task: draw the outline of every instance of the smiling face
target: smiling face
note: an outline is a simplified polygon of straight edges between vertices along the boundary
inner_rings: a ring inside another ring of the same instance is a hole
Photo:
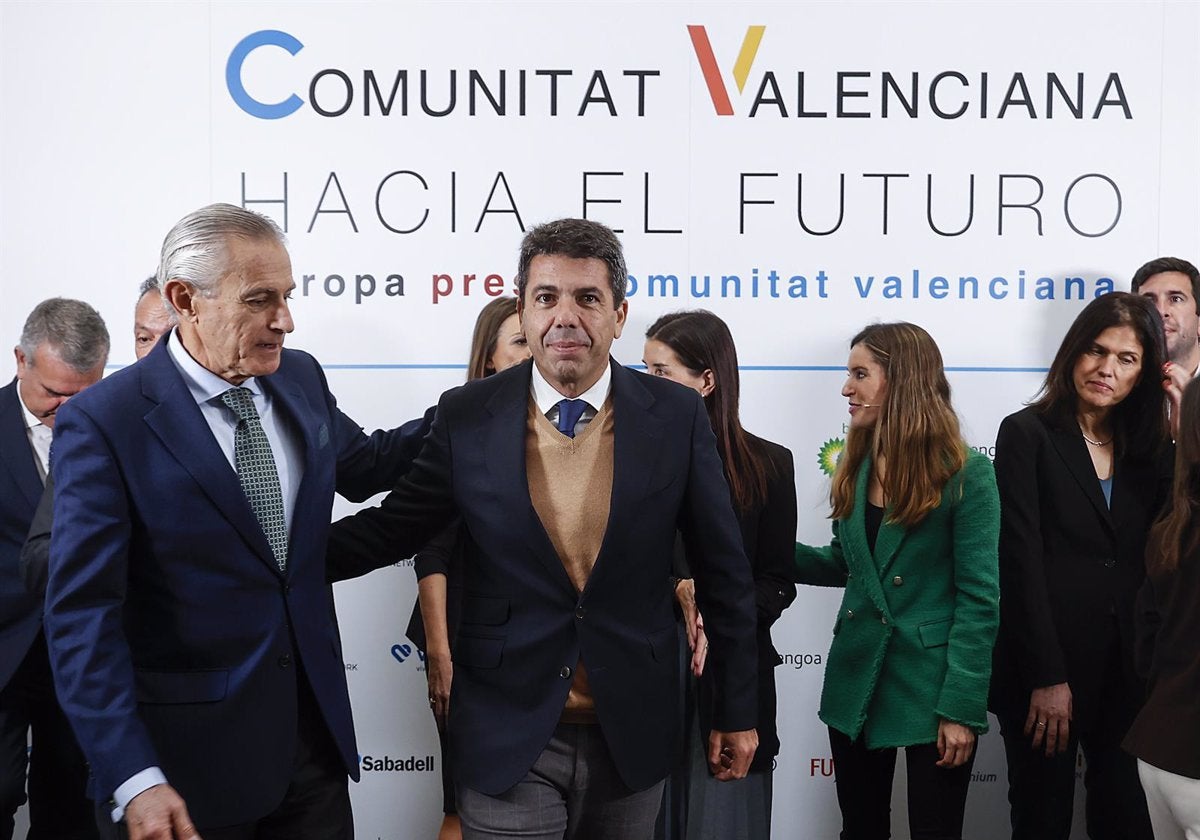
[[[104,361],[100,361],[93,370],[81,373],[63,361],[52,345],[44,343],[36,347],[30,359],[19,346],[15,350],[19,395],[26,408],[46,426],[53,429],[56,412],[68,399],[100,379],[103,373]]]
[[[1138,293],[1152,301],[1161,315],[1166,335],[1168,356],[1170,360],[1179,363],[1194,360],[1200,337],[1200,320],[1190,278],[1182,272],[1168,271],[1152,275],[1140,284]]]
[[[518,305],[521,323],[535,362],[540,372],[557,391],[567,397],[574,397],[584,392],[598,381],[608,363],[611,344],[621,334],[627,313],[627,304],[624,300],[614,310],[612,291],[605,262],[595,258],[578,259],[560,255],[538,255],[531,260],[524,296]]]
[[[1106,328],[1075,361],[1072,378],[1081,411],[1107,410],[1113,408],[1127,397],[1139,381],[1142,370],[1143,347],[1132,327],[1125,324]]]
[[[884,401],[887,395],[887,383],[884,369],[879,363],[872,352],[862,342],[852,347],[848,358],[847,367],[848,376],[841,392],[849,401],[850,428],[866,429],[873,427],[877,421]]]
[[[664,377],[695,390],[704,398],[715,389],[715,378],[711,369],[706,369],[698,374],[694,372],[680,361],[676,352],[664,342],[654,339],[646,339],[643,355],[643,362],[651,375]]]
[[[185,282],[175,279],[168,281],[166,288],[168,297],[180,315],[180,335],[184,346],[196,361],[231,384],[238,385],[251,377],[269,375],[278,368],[285,336],[294,329],[288,302],[294,287],[289,256],[281,243],[266,239],[248,239],[231,235],[227,243],[226,274],[218,281],[211,297],[199,292]]]
[[[521,327],[520,319],[518,313],[513,313],[502,322],[497,332],[495,340],[495,348],[490,357],[487,364],[488,373],[497,373],[526,360],[531,356],[529,346]]]

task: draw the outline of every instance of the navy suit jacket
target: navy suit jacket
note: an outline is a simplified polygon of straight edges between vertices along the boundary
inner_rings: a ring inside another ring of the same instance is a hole
[[[337,408],[318,363],[306,353],[284,349],[278,372],[259,379],[302,444],[304,464],[292,521],[286,574],[281,573],[237,478],[163,343],[140,362],[113,375],[75,397],[58,412],[52,469],[56,487],[45,622],[59,697],[91,765],[97,799],[108,798],[118,785],[148,766],[160,765],[199,825],[228,825],[260,818],[281,802],[292,773],[296,746],[298,679],[306,676],[349,775],[358,778],[358,763],[339,636],[330,598],[324,553],[334,491],[358,501],[393,483],[411,449],[400,436],[379,431],[369,437]]]
[[[614,467],[609,521],[595,565],[582,594],[573,586],[529,497],[525,447],[532,361],[443,394],[431,432],[411,471],[381,505],[336,523],[328,543],[331,561],[360,565],[388,552],[409,557],[460,512],[467,533],[461,622],[454,648],[455,670],[448,728],[452,763],[459,783],[494,796],[521,780],[547,744],[560,718],[577,662],[584,661],[606,743],[624,782],[634,790],[644,789],[669,773],[679,730],[679,661],[670,576],[677,528],[685,540],[712,649],[709,662],[717,688],[714,728],[732,731],[756,726],[755,591],[709,420],[699,396],[682,386],[612,364]]]
[[[20,553],[44,487],[30,442],[15,381],[0,389],[0,688],[7,684],[22,661],[41,628],[41,602],[28,593],[23,583],[19,568]]]

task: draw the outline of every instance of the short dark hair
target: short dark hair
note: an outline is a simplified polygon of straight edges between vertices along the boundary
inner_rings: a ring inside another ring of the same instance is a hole
[[[1078,397],[1074,382],[1075,364],[1104,330],[1117,326],[1128,326],[1133,329],[1142,347],[1141,376],[1131,392],[1112,412],[1115,447],[1118,454],[1129,452],[1141,457],[1155,452],[1166,440],[1166,419],[1164,394],[1162,386],[1162,368],[1167,358],[1163,325],[1157,309],[1149,299],[1132,293],[1112,292],[1097,297],[1081,311],[1069,328],[1055,356],[1034,406],[1064,428],[1074,428]]]
[[[1200,271],[1197,267],[1187,260],[1175,257],[1159,257],[1142,265],[1134,274],[1131,283],[1131,290],[1134,294],[1138,294],[1143,283],[1151,277],[1164,272],[1177,272],[1186,275],[1191,282],[1193,299],[1196,303],[1197,311],[1200,312]]]
[[[628,274],[621,244],[613,231],[601,223],[585,219],[567,218],[549,222],[530,228],[521,243],[517,276],[518,298],[523,305],[530,264],[537,255],[559,255],[577,259],[595,258],[602,261],[607,269],[612,292],[614,309],[620,306],[625,297]]]

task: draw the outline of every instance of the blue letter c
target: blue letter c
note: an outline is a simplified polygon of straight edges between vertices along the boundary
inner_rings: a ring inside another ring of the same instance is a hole
[[[248,35],[237,44],[230,54],[226,68],[226,81],[229,92],[235,103],[243,110],[252,116],[262,119],[278,119],[291,115],[303,105],[303,100],[294,93],[282,102],[274,103],[263,103],[249,95],[242,82],[241,73],[244,61],[251,52],[261,46],[268,45],[280,47],[294,56],[305,46],[291,34],[277,30],[262,30]]]

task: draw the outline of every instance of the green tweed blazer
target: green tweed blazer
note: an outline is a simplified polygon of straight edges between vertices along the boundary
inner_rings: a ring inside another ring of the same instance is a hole
[[[832,544],[819,548],[796,544],[796,582],[845,588],[826,665],[819,717],[829,726],[856,740],[861,734],[868,749],[935,743],[940,718],[960,723],[981,734],[987,730],[986,710],[993,648],[999,617],[998,546],[1000,507],[993,466],[988,458],[970,449],[964,467],[946,484],[939,507],[911,530],[885,520],[878,532],[874,554],[868,547],[864,521],[870,470],[869,457],[862,465],[857,478],[854,507],[848,519],[834,521]]]

